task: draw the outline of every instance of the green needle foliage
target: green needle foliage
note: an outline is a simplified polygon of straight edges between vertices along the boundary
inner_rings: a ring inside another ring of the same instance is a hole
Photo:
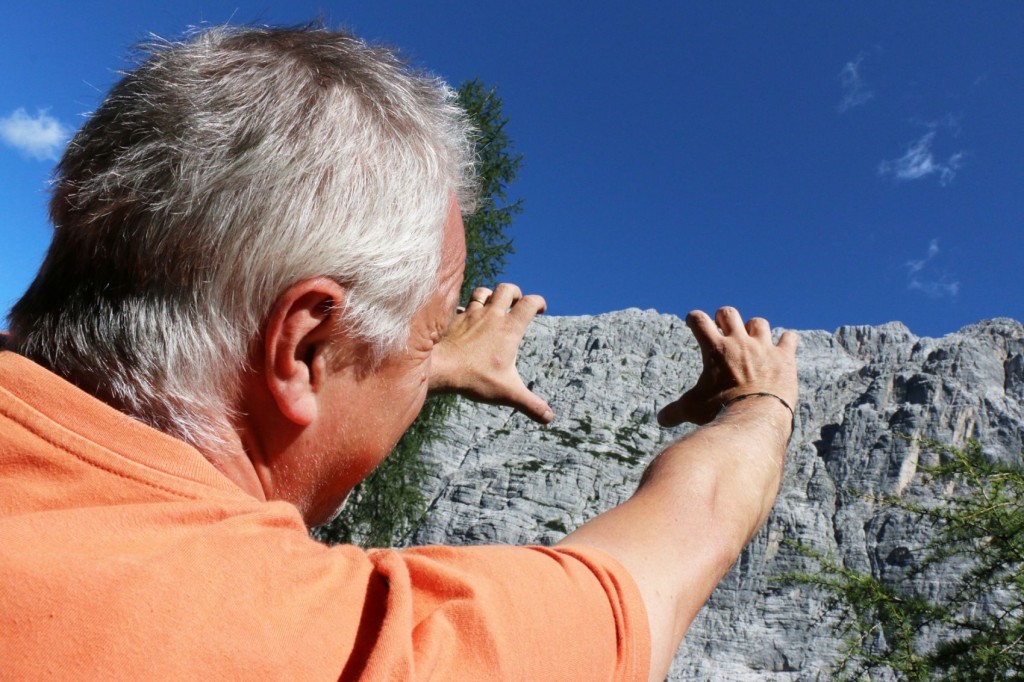
[[[939,568],[964,567],[958,584],[937,597],[920,594],[905,586],[891,586],[868,574],[850,570],[832,558],[798,545],[801,552],[817,561],[821,572],[790,574],[789,579],[825,590],[844,608],[849,637],[844,655],[832,672],[838,679],[869,680],[883,672],[907,681],[947,680],[968,681],[1024,679],[1024,472],[1018,467],[987,462],[977,441],[961,449],[927,441],[922,445],[941,454],[941,465],[923,468],[923,474],[951,484],[955,491],[936,506],[888,496],[881,501],[886,505],[908,512],[922,522],[933,524],[936,531],[913,575]]]
[[[476,149],[480,187],[479,200],[476,212],[465,220],[467,251],[466,269],[461,300],[466,301],[476,286],[488,286],[496,282],[506,263],[506,257],[513,252],[512,242],[506,233],[514,218],[522,209],[522,199],[509,200],[507,194],[508,185],[515,179],[522,162],[522,156],[512,151],[512,143],[506,133],[507,119],[502,113],[502,102],[493,87],[486,87],[478,78],[463,83],[458,90],[458,100],[476,126],[478,133]]]
[[[391,453],[371,475],[354,489],[339,516],[329,523],[312,530],[313,537],[329,544],[345,543],[373,547],[387,547],[399,544],[413,532],[426,512],[429,504],[423,491],[432,471],[420,455],[427,445],[441,437],[443,425],[457,405],[455,396],[436,396],[428,399],[422,412]],[[468,113],[478,132],[476,143],[477,168],[480,184],[479,203],[475,213],[465,219],[467,258],[461,300],[466,301],[476,286],[493,287],[504,268],[507,256],[513,252],[512,243],[506,233],[515,215],[521,212],[522,199],[508,200],[507,191],[519,168],[523,158],[514,152],[506,131],[508,120],[502,113],[502,103],[495,90],[475,79],[462,84],[458,90],[458,102]]]

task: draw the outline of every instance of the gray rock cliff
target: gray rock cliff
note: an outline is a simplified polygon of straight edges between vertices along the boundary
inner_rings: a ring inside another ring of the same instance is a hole
[[[903,580],[927,538],[921,525],[859,493],[915,495],[935,498],[945,492],[917,472],[937,456],[904,436],[929,438],[956,444],[977,437],[989,457],[1019,463],[1024,442],[1024,330],[1020,322],[1002,319],[977,323],[940,339],[918,338],[900,323],[802,333],[798,357],[801,397],[780,495],[768,523],[752,541],[691,628],[672,668],[671,680],[812,680],[834,659],[842,645],[838,616],[821,594],[777,579],[789,571],[810,566],[782,540],[787,537],[838,557],[846,564],[891,581]],[[449,424],[446,438],[426,453],[438,472],[429,485],[430,514],[409,540],[410,544],[549,544],[588,519],[630,496],[650,458],[689,429],[660,430],[654,419],[658,409],[694,383],[700,370],[700,354],[686,325],[674,316],[633,309],[594,317],[542,317],[533,323],[519,355],[519,370],[532,389],[549,400],[557,416],[554,424],[542,427],[505,408],[465,404]],[[935,573],[913,578],[934,591],[947,589],[955,577]]]

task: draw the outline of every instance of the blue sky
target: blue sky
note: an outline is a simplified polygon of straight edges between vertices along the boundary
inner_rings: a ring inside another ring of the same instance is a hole
[[[61,143],[113,84],[131,46],[151,33],[174,38],[190,25],[225,22],[295,24],[321,15],[330,26],[347,26],[366,38],[399,46],[410,59],[456,83],[477,76],[498,88],[510,120],[508,131],[526,161],[512,192],[526,207],[512,229],[516,249],[506,278],[547,297],[551,314],[590,314],[637,306],[677,314],[729,304],[788,328],[813,329],[901,320],[919,335],[939,336],[981,319],[1002,316],[1024,319],[1022,257],[1024,245],[1024,3],[1014,2],[689,2],[280,2],[48,2],[41,0],[9,13],[0,33],[5,79],[0,97],[0,317],[28,285],[49,241],[45,187]]]

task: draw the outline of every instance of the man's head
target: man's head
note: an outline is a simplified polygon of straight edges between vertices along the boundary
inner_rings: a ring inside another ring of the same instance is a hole
[[[145,63],[122,79],[71,142],[59,165],[50,209],[56,232],[44,265],[9,319],[16,349],[145,422],[214,454],[239,405],[242,380],[277,300],[295,283],[322,277],[343,289],[335,330],[364,340],[376,362],[405,348],[412,320],[437,289],[443,229],[453,197],[464,210],[473,207],[472,147],[469,127],[444,83],[413,73],[389,51],[370,47],[350,36],[317,29],[212,29],[183,42],[152,45]]]
[[[246,472],[253,472],[265,497],[293,502],[310,524],[321,523],[335,513],[351,489],[371,472],[391,450],[422,408],[430,383],[434,350],[454,317],[464,273],[466,252],[462,219],[457,204],[452,201],[446,221],[437,284],[428,301],[413,315],[404,349],[371,364],[372,348],[348,330],[336,331],[336,306],[348,293],[336,281],[321,277],[301,280],[288,288],[273,304],[251,372],[246,375],[242,407],[246,415],[238,420],[238,430],[247,460],[237,460]],[[215,461],[228,474],[224,467],[234,465]]]

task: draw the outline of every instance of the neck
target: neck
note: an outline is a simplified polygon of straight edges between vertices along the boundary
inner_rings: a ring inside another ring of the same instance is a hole
[[[268,500],[267,489],[260,475],[258,464],[250,456],[252,449],[246,447],[240,434],[233,431],[225,440],[225,445],[218,452],[207,455],[207,460],[225,476],[246,493],[261,501]]]

